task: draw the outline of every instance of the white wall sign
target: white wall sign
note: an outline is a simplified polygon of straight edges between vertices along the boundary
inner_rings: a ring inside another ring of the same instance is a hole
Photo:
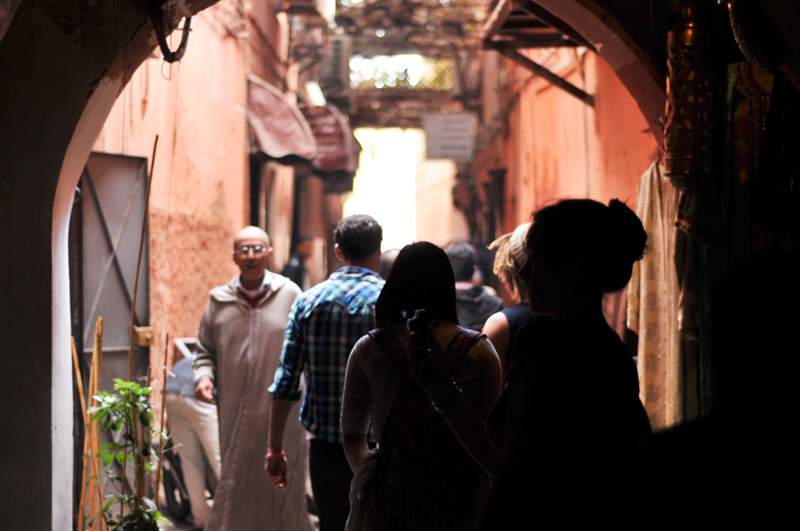
[[[444,114],[425,114],[423,123],[426,135],[427,153],[427,159],[451,159],[457,161],[470,161],[473,156],[473,126],[474,122],[472,114],[466,113]]]

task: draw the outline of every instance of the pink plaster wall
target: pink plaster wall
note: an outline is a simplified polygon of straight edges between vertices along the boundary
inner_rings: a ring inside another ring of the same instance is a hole
[[[579,100],[537,78],[527,85],[522,96],[522,128],[531,124],[530,139],[523,144],[527,156],[532,157],[533,196],[526,196],[528,209],[535,210],[556,198],[571,197],[586,197],[590,178],[586,168],[588,156],[585,134],[585,128],[591,111]],[[578,73],[572,70],[565,79],[582,88],[582,82]]]
[[[596,74],[595,105],[595,117],[592,138],[596,141],[593,162],[596,166],[595,173],[603,177],[592,181],[591,197],[601,201],[618,198],[630,206],[634,205],[640,177],[658,155],[658,145],[651,131],[651,127],[628,92],[614,73],[604,61],[595,57],[593,61]]]
[[[611,69],[596,55],[588,52],[582,57],[573,56],[571,50],[562,50],[551,56],[551,51],[541,51],[531,55],[571,83],[594,95],[596,104],[592,107],[510,62],[513,80],[511,93],[498,97],[517,98],[507,114],[507,134],[498,136],[490,147],[475,160],[473,171],[481,181],[489,179],[485,171],[499,165],[507,168],[505,192],[505,218],[502,230],[507,233],[519,224],[529,220],[531,212],[560,198],[573,197],[587,197],[605,202],[617,197],[633,206],[640,176],[657,155],[657,144],[644,117],[633,99]]]
[[[249,47],[247,55],[249,72],[272,84],[284,91],[283,80],[285,76],[283,64],[287,58],[286,50],[287,46],[282,40],[289,38],[275,17],[273,5],[278,5],[278,2],[263,1],[250,2],[249,11],[249,16],[256,24],[250,26],[251,36],[248,41]]]
[[[233,38],[209,13],[201,13],[193,19],[191,39],[183,60],[172,65],[163,62],[160,57],[151,56],[137,71],[116,103],[93,150],[151,158],[155,136],[159,135],[150,204],[150,231],[151,321],[160,336],[167,332],[173,337],[194,335],[211,287],[230,279],[237,272],[230,256],[232,235],[245,223],[246,212],[242,212],[246,191],[247,171],[246,85],[241,42]]]

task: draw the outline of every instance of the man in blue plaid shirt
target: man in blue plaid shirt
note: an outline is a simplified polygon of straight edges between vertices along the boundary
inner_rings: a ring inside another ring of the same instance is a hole
[[[357,340],[376,327],[374,305],[385,282],[376,273],[379,264],[382,228],[371,216],[363,215],[346,217],[338,225],[334,234],[336,255],[345,265],[326,280],[298,296],[291,310],[281,359],[270,391],[272,395],[268,451],[265,470],[274,486],[284,489],[288,484],[288,469],[283,446],[283,433],[292,403],[300,398],[299,386],[301,374],[305,374],[307,389],[300,420],[311,434],[309,453],[309,470],[313,492],[319,515],[320,531],[342,531],[349,513],[349,487],[353,476],[343,450],[339,423],[346,365],[351,350]]]

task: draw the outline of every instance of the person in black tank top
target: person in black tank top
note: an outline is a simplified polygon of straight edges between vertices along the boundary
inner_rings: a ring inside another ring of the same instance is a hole
[[[511,233],[505,234],[493,242],[488,248],[496,250],[493,272],[499,277],[509,292],[520,302],[492,315],[485,323],[484,332],[493,344],[500,358],[505,376],[513,358],[515,338],[520,328],[532,320],[534,316],[529,307],[526,288],[524,282],[518,275],[527,262],[528,256],[525,245],[527,233],[531,224],[526,223],[519,226]]]

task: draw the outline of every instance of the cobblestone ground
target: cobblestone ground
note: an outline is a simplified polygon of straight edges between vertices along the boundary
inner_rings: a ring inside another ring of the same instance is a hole
[[[196,531],[198,528],[186,522],[176,520],[168,511],[166,502],[163,494],[163,488],[159,496],[159,501],[158,505],[163,517],[168,520],[159,524],[159,528],[163,531]]]
[[[198,528],[183,522],[177,522],[170,520],[171,516],[167,514],[163,516],[165,516],[169,521],[160,523],[159,527],[163,531],[194,531],[198,529]]]

